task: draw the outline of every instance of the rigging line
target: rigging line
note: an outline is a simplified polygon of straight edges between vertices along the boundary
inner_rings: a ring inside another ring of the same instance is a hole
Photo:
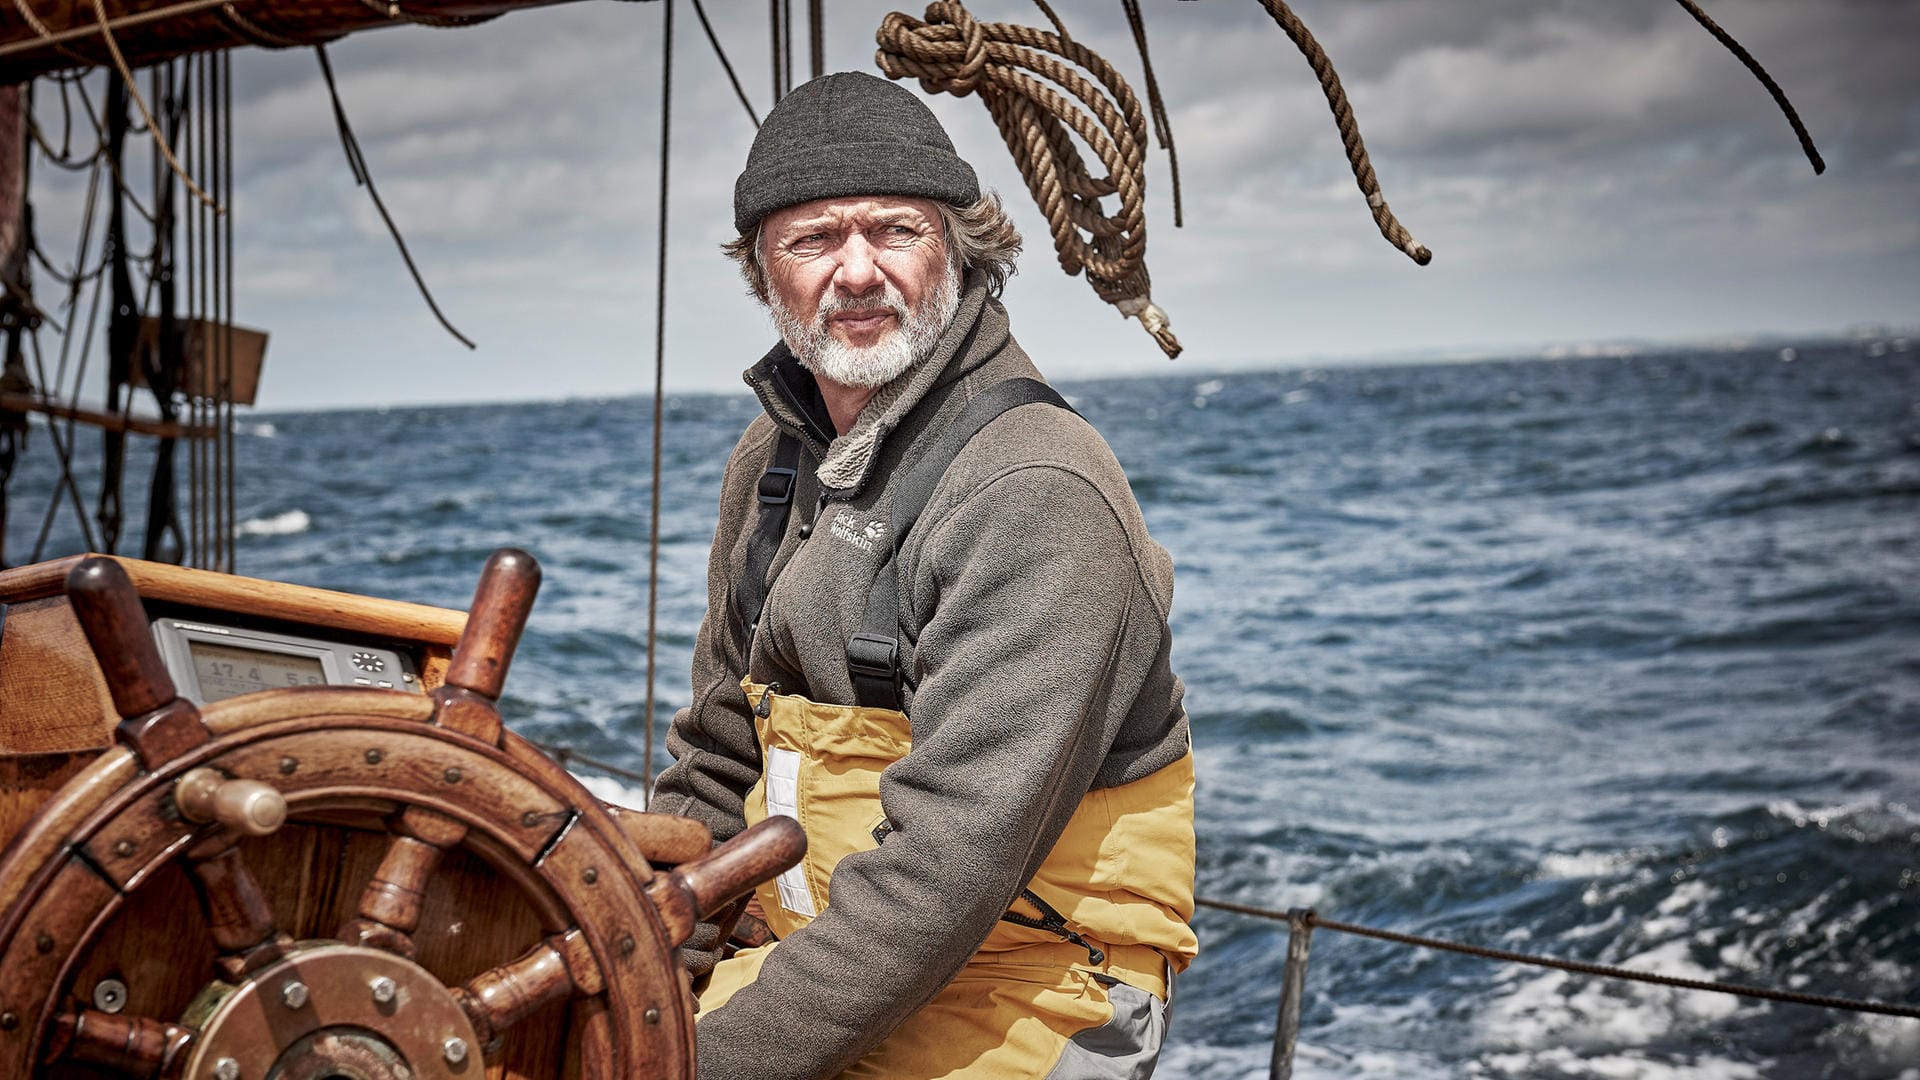
[[[781,0],[769,0],[770,36],[770,54],[772,85],[772,97],[775,104],[783,97],[783,75],[781,67],[780,30]]]
[[[702,0],[692,0],[693,7],[714,52],[730,82],[739,101],[746,111],[756,130],[760,127],[760,120],[749,100],[745,91],[705,12]]]
[[[386,225],[420,293],[432,312],[448,333],[470,349],[476,348],[475,343],[454,327],[438,306],[412,257],[400,231],[379,196],[339,95],[325,45],[315,45],[315,50],[331,100],[337,127],[350,168],[358,184],[366,188],[373,203]]]
[[[1778,990],[1747,985],[1681,978],[1609,965],[1567,960],[1403,933],[1329,919],[1307,908],[1302,913],[1307,926],[1401,944],[1526,965],[1692,990],[1708,991],[1796,1004],[1908,1018],[1920,1019],[1920,1006],[1898,1004]],[[1282,922],[1291,922],[1287,913],[1249,905],[1196,897],[1196,905]]]
[[[226,359],[226,381],[222,383],[221,406],[224,410],[224,422],[219,429],[226,448],[222,512],[216,525],[218,539],[226,556],[221,569],[232,574],[237,565],[235,548],[237,473],[234,455],[235,414],[231,391],[233,346],[234,278],[234,219],[230,213],[221,219],[222,241],[219,251],[220,280],[223,284],[222,323],[223,346]],[[221,125],[222,191],[230,196],[234,189],[232,54],[224,51],[221,55]]]
[[[817,79],[824,75],[825,54],[824,35],[824,0],[808,0],[810,63],[811,77]]]
[[[1179,165],[1170,122],[1149,52],[1147,33],[1139,0],[1121,0],[1141,58],[1149,103],[1149,110],[1154,122],[1157,139],[1162,148],[1168,152],[1171,180],[1171,190],[1175,228],[1183,227],[1183,206]]]
[[[46,420],[50,439],[53,443],[61,469],[61,485],[69,495],[88,550],[96,550],[97,546],[85,508],[85,502],[73,474],[71,445],[63,438],[55,417],[47,415]],[[60,497],[56,494],[50,503],[47,517],[35,546],[32,562],[38,562],[52,518],[57,512]],[[45,369],[44,358],[37,330],[30,335],[36,372],[44,388]],[[72,422],[69,418],[68,435],[72,434]]]
[[[78,172],[89,167],[100,152],[97,148],[93,155],[83,158],[72,157],[70,142],[70,133],[66,136],[69,144],[65,149],[56,151],[46,137],[44,130],[36,119],[29,117],[28,122],[29,132],[35,144],[40,147],[48,163],[71,172]]]
[[[106,275],[102,273],[94,278],[93,295],[81,344],[66,421],[65,440],[69,448],[67,460],[71,461],[71,447],[77,446],[76,424],[91,346],[103,297],[107,291]],[[80,241],[82,254],[89,243],[96,212],[101,170],[96,166],[89,188]],[[50,502],[36,539],[31,562],[40,562],[59,506],[57,499]],[[75,504],[75,513],[90,550],[99,551],[101,547],[93,533],[89,514],[83,504],[83,499]],[[74,337],[69,333],[62,336],[62,348],[58,371],[52,386],[56,389],[63,384]],[[81,286],[77,281],[72,289],[67,307],[70,323],[77,314],[76,306]],[[50,435],[60,445],[55,418],[50,416],[47,421]],[[42,359],[39,373],[43,388],[47,387]],[[41,358],[37,336],[35,340],[36,359]],[[79,500],[77,489],[73,494]]]
[[[190,192],[218,213],[225,213],[224,209],[214,202],[186,172],[177,160],[138,89],[129,66],[110,27],[103,0],[90,0],[97,18],[101,36],[128,87],[131,97],[144,119],[157,149]]]
[[[74,274],[69,282],[68,294],[62,309],[66,314],[69,327],[78,315],[78,300],[86,282],[93,279],[98,289],[98,282],[105,272],[108,260],[103,256],[96,272],[83,275],[77,269],[84,265],[84,258],[91,243],[91,233],[96,215],[100,176],[104,166],[97,160],[90,174],[87,194],[84,200]],[[42,380],[43,389],[63,387],[74,337],[71,333],[63,333],[59,363],[54,383],[48,384]]]
[[[794,68],[792,36],[793,13],[791,0],[780,0],[782,7],[781,24],[781,40],[783,83],[782,96],[791,92],[794,86]]]
[[[1744,64],[1768,91],[1790,124],[1816,175],[1824,173],[1825,164],[1796,110],[1781,87],[1758,61],[1744,47],[1722,28],[1693,0],[1677,0],[1693,18]]]
[[[60,88],[60,92],[62,111],[62,156],[68,156],[71,151],[72,117],[72,107],[70,97],[70,86],[66,80],[55,80]]]
[[[76,82],[76,86],[80,95],[83,108],[100,142],[95,154],[106,158],[117,189],[123,198],[142,219],[150,223],[154,222],[154,216],[125,182],[121,169],[121,163],[105,153],[107,136],[102,118],[95,110],[84,82]]]
[[[1382,235],[1392,245],[1402,250],[1419,265],[1429,265],[1432,251],[1415,240],[1392,212],[1383,195],[1348,100],[1332,62],[1310,31],[1284,0],[1260,0],[1268,12],[1306,58],[1319,81],[1340,132],[1351,169]]]
[[[638,772],[601,760],[580,752],[568,745],[532,741],[532,745],[564,767],[576,762],[587,767],[614,777],[642,784],[649,784],[651,778],[644,773]]]
[[[666,0],[664,14],[659,165],[659,200],[654,388],[652,404],[652,433],[646,656],[646,680],[644,710],[643,769],[651,776],[653,764],[657,624],[664,405],[664,343],[666,311],[669,204],[670,131],[673,47],[673,0]],[[642,809],[650,805],[652,792],[649,778]]]

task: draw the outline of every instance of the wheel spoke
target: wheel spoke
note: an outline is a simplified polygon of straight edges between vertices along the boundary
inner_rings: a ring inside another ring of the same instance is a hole
[[[196,1036],[192,1030],[146,1017],[115,1015],[91,1009],[62,1015],[56,1021],[48,1044],[48,1063],[65,1062],[106,1067],[136,1078],[155,1078],[175,1062]]]
[[[445,850],[465,838],[467,827],[458,821],[419,807],[409,807],[393,820],[393,836],[378,868],[361,895],[357,917],[344,925],[337,936],[346,942],[382,948],[411,959],[416,954],[411,935],[417,929],[426,888]]]
[[[237,978],[278,954],[278,949],[268,948],[288,940],[277,932],[275,915],[229,831],[221,831],[188,851],[185,859],[189,874],[201,901],[211,937],[219,950],[218,965],[228,978]]]
[[[516,960],[479,974],[454,991],[484,1045],[491,1047],[503,1032],[546,1004],[569,997],[597,995],[603,987],[600,971],[583,934],[576,928],[547,938]]]

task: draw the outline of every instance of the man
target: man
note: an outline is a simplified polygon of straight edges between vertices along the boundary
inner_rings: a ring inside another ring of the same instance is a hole
[[[1150,1074],[1164,1031],[1173,975],[1192,958],[1192,762],[1180,683],[1169,668],[1170,559],[1148,536],[1119,465],[1095,431],[1040,384],[997,299],[1020,239],[927,108],[907,90],[867,75],[842,72],[797,88],[766,118],[736,186],[734,254],[784,339],[745,375],[766,410],[745,431],[728,464],[710,565],[709,610],[695,650],[692,705],[676,715],[668,743],[678,762],[660,778],[653,809],[699,817],[722,839],[773,812],[796,816],[809,835],[807,860],[757,893],[778,941],[719,962],[700,991],[700,1077],[1136,1077]]]

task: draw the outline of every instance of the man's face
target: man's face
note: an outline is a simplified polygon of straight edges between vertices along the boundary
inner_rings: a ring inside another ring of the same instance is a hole
[[[932,201],[913,197],[873,196],[816,200],[774,212],[762,224],[762,254],[774,317],[793,354],[818,375],[848,386],[880,386],[926,355],[951,317],[958,299],[958,273],[949,257],[938,210]]]

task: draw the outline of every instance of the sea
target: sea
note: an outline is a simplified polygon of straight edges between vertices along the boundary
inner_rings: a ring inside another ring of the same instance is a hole
[[[1920,1005],[1920,342],[1876,340],[1524,360],[1197,374],[1172,365],[1163,375],[1061,385],[1124,463],[1151,530],[1177,565],[1173,639],[1198,759],[1198,892],[1213,899],[1531,953],[1795,991]],[[514,544],[537,555],[546,579],[509,677],[504,713],[523,734],[641,772],[667,763],[662,739],[645,761],[651,400],[633,399],[243,415],[237,444],[238,570],[256,576],[464,608],[487,553]],[[1311,940],[1297,1078],[1891,1078],[1920,1080],[1920,1022],[1614,981],[1401,946],[1320,929]],[[758,407],[745,393],[673,395],[664,406],[655,729],[685,704],[719,478],[731,444]],[[1202,954],[1178,982],[1160,1077],[1266,1077],[1288,936],[1285,924],[1209,908],[1196,917]],[[31,548],[54,458],[40,428],[15,477],[8,557]],[[600,796],[636,804],[638,785],[581,771]],[[78,549],[70,524],[56,525],[49,551]],[[145,477],[137,457],[127,489],[136,514]],[[98,441],[82,437],[82,482]]]

